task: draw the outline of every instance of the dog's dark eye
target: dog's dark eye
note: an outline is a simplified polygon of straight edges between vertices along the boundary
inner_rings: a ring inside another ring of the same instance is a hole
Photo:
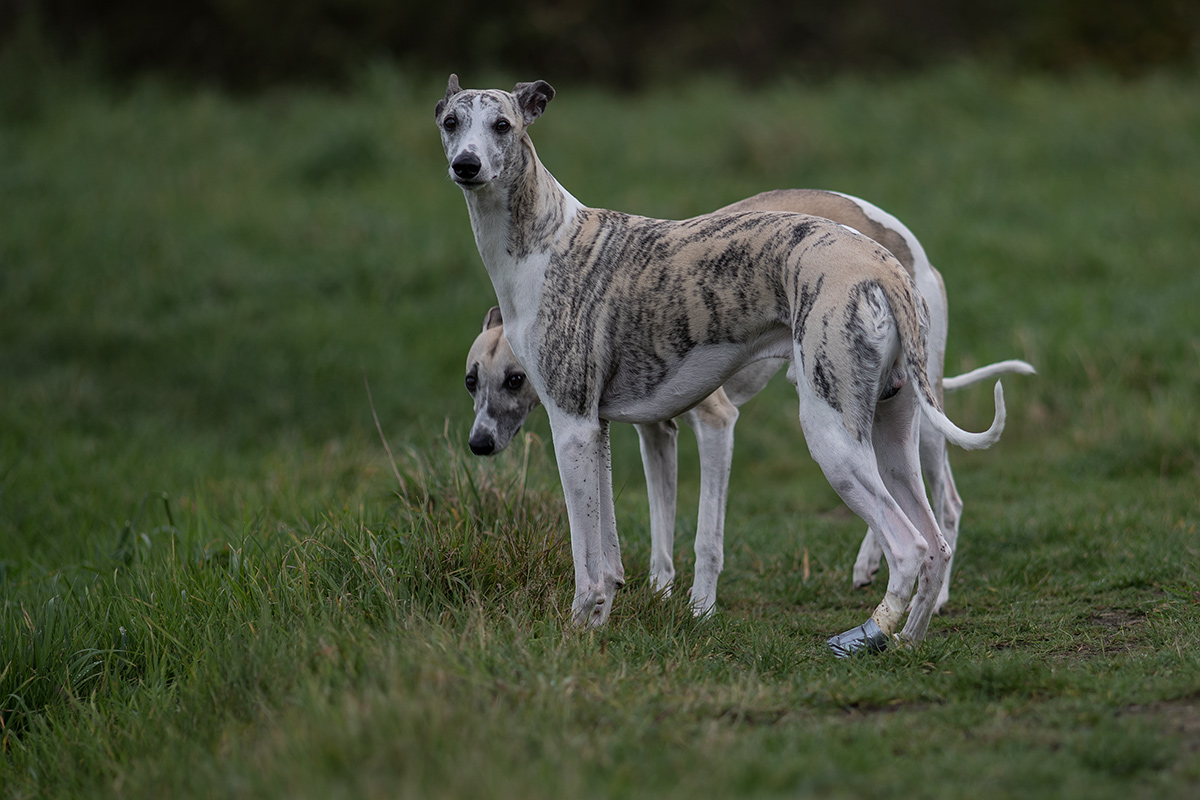
[[[507,133],[511,128],[511,123],[505,119],[499,119],[494,123],[494,128],[497,133]]]
[[[477,388],[477,377],[473,374],[468,374],[465,379],[465,384],[469,393],[474,394]]]
[[[508,376],[505,382],[505,387],[511,391],[517,391],[522,387],[525,380],[525,375],[520,373],[515,373],[509,376]]]
[[[448,132],[454,131],[456,129],[458,122],[457,118],[453,115],[449,115],[443,120],[442,127]]]

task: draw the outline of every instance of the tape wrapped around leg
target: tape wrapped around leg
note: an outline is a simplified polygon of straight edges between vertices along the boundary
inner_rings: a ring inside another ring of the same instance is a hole
[[[860,651],[873,652],[879,652],[885,650],[889,643],[890,637],[883,632],[872,618],[865,623],[855,628],[830,638],[827,642],[836,658],[846,658]]]

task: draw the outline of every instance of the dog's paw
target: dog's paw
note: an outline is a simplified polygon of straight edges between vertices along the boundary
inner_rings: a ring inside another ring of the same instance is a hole
[[[862,588],[871,584],[881,565],[882,559],[882,550],[875,541],[872,533],[868,532],[867,536],[857,556],[853,568],[852,575],[853,587]]]
[[[711,600],[702,600],[698,601],[693,599],[691,605],[693,616],[697,619],[708,619],[715,615],[716,611],[715,597]]]
[[[894,639],[883,632],[872,618],[865,623],[855,628],[844,632],[827,640],[827,644],[835,656],[840,659],[849,657],[857,653],[878,652],[885,650]]]
[[[572,622],[579,627],[599,627],[606,623],[611,611],[611,595],[607,595],[602,589],[591,588],[577,595],[572,605]]]
[[[709,586],[702,586],[702,580],[698,575],[696,583],[688,592],[693,615],[697,618],[704,618],[710,616],[714,611],[716,604],[716,592],[715,581]]]
[[[947,592],[942,595],[940,595],[935,603],[933,614],[936,615],[941,615],[949,599]]]
[[[859,589],[867,587],[873,582],[874,576],[877,570],[872,570],[865,568],[860,569],[857,564],[854,569],[852,579],[854,588]]]

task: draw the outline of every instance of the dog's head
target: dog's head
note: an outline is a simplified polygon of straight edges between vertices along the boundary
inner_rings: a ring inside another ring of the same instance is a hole
[[[470,349],[467,360],[465,384],[474,401],[475,418],[469,438],[470,449],[477,455],[492,455],[505,449],[540,400],[505,338],[500,309],[494,306],[485,317],[482,330]]]
[[[463,90],[456,76],[452,74],[449,79],[446,96],[436,104],[435,114],[445,153],[450,166],[450,177],[466,191],[477,191],[489,185],[504,173],[519,144],[525,139],[527,129],[543,112],[547,103],[554,97],[554,89],[544,81],[517,84],[512,93],[499,90]]]

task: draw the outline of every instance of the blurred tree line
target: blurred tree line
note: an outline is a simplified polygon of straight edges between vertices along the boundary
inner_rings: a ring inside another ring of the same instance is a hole
[[[721,73],[755,81],[786,70],[819,77],[850,71],[889,71],[919,68],[952,59],[974,57],[1022,68],[1061,70],[1095,66],[1128,75],[1163,66],[1195,63],[1200,37],[1200,1],[1191,0],[844,0],[834,3],[807,0],[276,0],[0,0],[0,47],[36,28],[38,38],[66,58],[85,56],[117,76],[153,71],[192,81],[246,90],[285,81],[339,81],[370,61],[385,59],[422,71],[475,73],[498,68],[525,76],[580,80],[628,89],[697,72]]]

